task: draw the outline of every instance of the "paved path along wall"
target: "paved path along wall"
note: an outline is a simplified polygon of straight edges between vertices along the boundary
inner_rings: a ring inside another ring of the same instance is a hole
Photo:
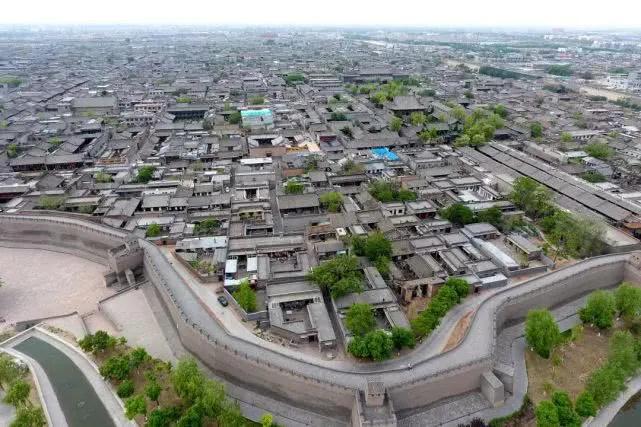
[[[303,407],[323,413],[350,414],[355,390],[363,390],[368,380],[382,381],[388,389],[396,410],[420,408],[444,398],[480,389],[481,375],[495,366],[496,338],[504,323],[523,318],[530,308],[556,306],[598,288],[613,286],[625,279],[636,280],[640,279],[638,254],[609,255],[590,259],[498,292],[480,305],[465,337],[459,346],[445,353],[424,359],[410,370],[402,360],[383,364],[355,364],[351,366],[314,363],[304,359],[292,357],[227,334],[208,309],[190,290],[156,246],[146,241],[140,241],[145,253],[144,266],[147,277],[156,287],[169,308],[184,345],[215,371],[236,382]],[[52,217],[0,216],[0,231],[3,239],[36,245],[60,246],[71,251],[86,252],[93,256],[105,256],[107,249],[121,244],[128,235],[119,231],[75,219]]]

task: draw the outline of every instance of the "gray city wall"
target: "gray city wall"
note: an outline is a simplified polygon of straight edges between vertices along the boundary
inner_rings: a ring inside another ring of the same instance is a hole
[[[505,322],[522,319],[530,308],[552,307],[577,298],[595,289],[614,286],[623,280],[641,281],[639,253],[610,255],[593,258],[502,290],[480,305],[466,335],[459,346],[445,353],[422,360],[410,369],[402,358],[379,364],[355,364],[348,368],[337,368],[335,364],[290,356],[227,334],[210,310],[185,284],[156,246],[145,241],[140,241],[145,253],[144,268],[147,279],[155,286],[172,316],[184,346],[213,370],[234,382],[297,406],[349,420],[356,390],[363,390],[368,379],[373,378],[384,383],[396,410],[409,410],[423,407],[444,398],[480,389],[482,373],[493,371],[496,338]],[[58,247],[60,251],[90,258],[106,258],[107,249],[123,244],[126,234],[106,227],[69,218],[12,216],[2,215],[0,219],[0,239],[22,245],[49,249]]]

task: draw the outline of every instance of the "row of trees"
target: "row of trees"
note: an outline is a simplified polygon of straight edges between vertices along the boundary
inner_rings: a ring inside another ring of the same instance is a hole
[[[348,346],[348,351],[356,357],[380,361],[390,357],[394,349],[400,350],[405,347],[413,348],[415,344],[415,339],[413,334],[410,330],[399,327],[392,328],[391,332],[386,331],[376,328],[377,324],[372,306],[366,303],[355,303],[348,309],[345,322],[347,328],[353,336]]]
[[[436,295],[430,302],[426,309],[419,314],[411,323],[412,329],[416,337],[424,337],[430,334],[439,324],[442,317],[454,306],[467,296],[470,290],[468,282],[463,279],[451,277],[445,283],[438,291]]]
[[[503,223],[503,213],[499,208],[495,207],[489,208],[475,213],[467,206],[461,203],[455,203],[439,211],[439,215],[456,225],[461,226],[472,223],[485,222],[490,223],[499,229]]]
[[[547,239],[555,248],[555,255],[569,256],[582,258],[591,256],[601,253],[603,249],[603,225],[585,217],[579,217],[555,207],[552,201],[552,194],[548,189],[530,177],[520,177],[515,180],[510,198],[517,206],[525,211],[527,215],[537,221],[545,233]]]
[[[412,201],[416,200],[417,196],[415,192],[401,187],[396,183],[384,180],[376,180],[369,185],[368,191],[374,198],[383,203]]]
[[[181,360],[174,369],[170,364],[151,358],[143,348],[127,349],[124,340],[113,337],[102,331],[95,333],[78,342],[84,350],[94,353],[104,353],[113,354],[100,365],[100,374],[117,386],[117,394],[125,400],[125,414],[129,420],[141,415],[145,417],[145,425],[149,427],[188,426],[199,426],[211,424],[239,427],[248,425],[247,421],[242,415],[238,404],[227,399],[223,385],[207,378],[192,359]],[[265,413],[263,426],[273,426],[271,415]]]
[[[0,353],[0,387],[5,393],[4,402],[16,408],[16,414],[15,419],[8,425],[11,427],[41,427],[46,425],[46,419],[43,411],[40,407],[33,405],[29,398],[31,390],[31,384],[26,380],[29,374],[28,370],[15,362],[11,356],[5,353]]]

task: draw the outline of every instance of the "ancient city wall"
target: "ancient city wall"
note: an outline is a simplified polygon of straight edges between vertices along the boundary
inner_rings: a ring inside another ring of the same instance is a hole
[[[145,253],[144,266],[146,277],[154,285],[167,307],[176,325],[183,344],[213,370],[234,382],[270,396],[282,399],[292,404],[347,420],[353,405],[355,390],[363,389],[369,379],[385,382],[396,410],[407,410],[422,407],[441,399],[479,389],[481,373],[492,369],[497,333],[506,322],[523,318],[530,308],[551,307],[569,301],[595,289],[611,287],[624,280],[641,281],[640,260],[637,253],[610,255],[590,259],[501,291],[481,304],[467,334],[459,346],[446,353],[422,361],[409,370],[403,360],[391,361],[381,364],[360,364],[344,370],[325,364],[318,364],[272,350],[230,335],[216,321],[209,309],[193,294],[160,251],[151,243],[140,241]],[[108,249],[122,244],[127,234],[107,227],[74,219],[55,217],[35,217],[0,215],[0,240],[18,245],[40,248],[58,247],[60,251],[86,257],[106,259]]]

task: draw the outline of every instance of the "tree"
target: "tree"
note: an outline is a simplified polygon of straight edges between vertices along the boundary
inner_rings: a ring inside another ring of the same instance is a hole
[[[79,341],[78,342],[80,348],[84,351],[93,353],[102,352],[106,350],[114,348],[117,344],[117,339],[106,332],[102,330],[98,330],[95,334],[89,334]]]
[[[17,408],[16,415],[14,419],[8,427],[43,427],[47,425],[46,419],[42,408],[27,405],[25,406],[21,406]]]
[[[423,143],[430,143],[438,139],[438,131],[436,128],[432,127],[433,128],[426,129],[418,133],[418,137],[420,138]]]
[[[476,214],[476,222],[482,222],[489,223],[493,225],[498,228],[502,227],[503,219],[503,214],[501,210],[497,207],[492,207],[487,209],[480,211]]]
[[[220,426],[231,427],[243,427],[246,425],[246,421],[244,417],[241,412],[240,407],[237,402],[226,402],[220,415],[217,420]]]
[[[158,402],[162,389],[162,388],[158,383],[156,379],[154,378],[146,385],[145,390],[145,394],[148,399],[158,404]]]
[[[338,192],[332,191],[333,192],[328,192],[321,195],[319,199],[321,204],[327,211],[335,213],[340,211],[342,204],[342,194]]]
[[[261,105],[265,103],[265,98],[261,96],[254,96],[250,98],[249,97],[249,101],[250,105]]]
[[[358,261],[356,257],[349,255],[338,255],[332,259],[324,262],[313,268],[311,272],[307,275],[308,280],[329,291],[333,298],[339,298],[350,293],[363,291],[362,280]]]
[[[231,124],[239,124],[241,121],[242,117],[240,112],[239,111],[235,111],[228,116],[228,122]]]
[[[543,136],[543,127],[540,122],[532,122],[530,126],[530,134],[532,138],[539,138]]]
[[[388,279],[390,274],[390,262],[391,262],[389,258],[385,256],[380,256],[375,262],[375,266],[378,271],[384,279]]]
[[[256,295],[254,291],[251,287],[248,280],[242,280],[237,289],[233,293],[234,298],[243,309],[248,313],[255,312],[257,308]]]
[[[535,412],[537,421],[537,427],[560,427],[558,412],[556,406],[552,402],[548,401],[542,401],[537,407]]]
[[[9,387],[4,398],[4,402],[5,402],[16,407],[22,406],[27,402],[31,388],[30,384],[25,381],[21,379],[16,379],[18,380],[13,381]]]
[[[460,226],[474,222],[474,214],[472,210],[468,207],[460,203],[454,203],[446,208],[442,209],[439,213],[442,217],[448,220],[454,224]]]
[[[285,186],[285,192],[288,194],[301,194],[304,192],[304,188],[305,188],[304,184],[295,180],[289,179],[291,180],[288,180]]]
[[[625,377],[629,377],[636,373],[641,364],[637,352],[637,343],[635,337],[628,331],[616,331],[610,339],[609,342],[609,349],[608,362],[614,364],[623,371]]]
[[[354,337],[348,346],[348,351],[353,355],[360,358],[367,358],[379,361],[384,360],[390,357],[394,347],[394,344],[390,335],[386,332],[382,330],[374,330],[363,336]]]
[[[162,408],[157,408],[150,412],[146,423],[146,427],[168,427],[172,425],[172,423],[178,419],[180,415],[179,409],[175,407],[166,407]]]
[[[13,158],[17,157],[18,153],[18,148],[17,144],[13,143],[7,145],[6,150],[7,155],[9,158]]]
[[[137,369],[144,363],[150,360],[151,358],[145,349],[141,347],[137,347],[131,351],[130,356],[130,363],[133,369]]]
[[[401,118],[395,116],[390,119],[389,126],[390,130],[394,132],[398,132],[402,129],[403,122]]]
[[[60,208],[64,202],[66,198],[59,196],[48,196],[40,196],[38,200],[38,206],[43,209],[50,210],[56,210]]]
[[[378,180],[370,183],[368,190],[373,197],[381,202],[386,203],[394,201],[411,201],[416,200],[416,193],[409,190],[400,188],[398,184],[383,180]]]
[[[181,103],[188,104],[192,102],[192,98],[187,96],[180,96],[176,98],[176,102],[179,103]]]
[[[414,112],[410,114],[410,123],[414,126],[421,126],[425,124],[427,120],[426,115],[422,112]]]
[[[548,190],[533,179],[528,177],[519,177],[514,181],[510,195],[510,199],[520,208],[524,210],[527,214],[535,218],[543,217],[549,214],[552,208],[552,198],[551,194]]]
[[[615,364],[611,363],[607,363],[591,373],[587,380],[586,384],[585,391],[591,395],[594,401],[595,406],[599,408],[615,399],[624,388],[625,378],[624,372]]]
[[[113,181],[112,176],[109,174],[104,172],[104,171],[100,171],[94,175],[94,180],[95,178],[96,182],[103,183],[108,183]]]
[[[202,221],[195,224],[194,229],[194,235],[210,235],[215,233],[220,227],[220,221],[214,218],[207,218]]]
[[[146,398],[142,395],[136,395],[129,398],[125,401],[125,414],[128,419],[132,419],[138,415],[146,415],[147,409]]]
[[[16,379],[20,376],[20,371],[19,367],[8,354],[4,353],[0,353],[0,389],[4,390],[6,386],[12,383]]]
[[[572,402],[567,392],[557,390],[552,395],[552,403],[556,406],[560,425],[566,427],[580,427],[581,421],[574,409]]]
[[[560,134],[560,138],[562,142],[567,143],[571,142],[573,139],[572,134],[571,134],[568,132],[563,132]]]
[[[615,302],[617,311],[624,317],[635,317],[641,314],[641,289],[625,282],[619,286],[615,292]]]
[[[272,427],[273,425],[273,417],[271,414],[267,413],[266,413],[262,415],[261,418],[260,422],[262,427]]]
[[[577,414],[583,417],[588,417],[596,415],[596,409],[597,409],[592,396],[589,392],[585,391],[579,394],[576,400],[575,405],[576,410]]]
[[[496,114],[500,116],[501,118],[505,118],[508,116],[508,112],[505,106],[501,104],[497,104],[493,107],[492,111]]]
[[[376,321],[374,316],[373,309],[368,303],[353,303],[347,311],[345,323],[348,330],[355,336],[363,336],[374,329],[376,326]]]
[[[137,173],[135,180],[138,183],[143,183],[145,184],[149,182],[153,177],[153,175],[155,171],[155,167],[150,165],[145,165],[140,168]]]
[[[375,261],[381,257],[391,258],[392,252],[392,247],[391,243],[385,236],[385,235],[379,232],[375,232],[367,237],[365,241],[364,248],[364,255],[371,261]]]
[[[587,145],[584,149],[585,152],[591,156],[598,159],[605,160],[611,157],[613,153],[613,149],[609,147],[606,143],[594,142]]]
[[[616,312],[616,304],[615,299],[611,292],[600,290],[594,292],[589,296],[585,307],[580,310],[579,315],[583,323],[589,323],[594,325],[601,329],[605,329],[612,326]]]
[[[99,369],[100,373],[104,378],[121,381],[127,379],[132,369],[129,355],[124,355],[122,356],[113,356],[107,359]]]
[[[543,309],[541,310],[530,310],[526,316],[525,335],[528,345],[532,347],[537,354],[544,358],[548,358],[553,348],[561,341],[561,337],[559,329],[553,317],[548,310]]]
[[[196,400],[202,396],[205,384],[205,378],[193,359],[181,359],[172,373],[171,378],[173,387],[177,395],[184,400],[187,404],[191,405],[196,402]]]
[[[178,420],[176,423],[176,427],[200,427],[203,425],[203,421],[204,415],[200,406],[201,405],[194,404],[187,409]]]
[[[464,298],[468,295],[470,290],[470,286],[468,282],[464,279],[455,277],[450,277],[445,281],[444,287],[449,287],[453,288],[458,295],[459,301]]]
[[[393,343],[395,348],[399,350],[405,347],[413,348],[415,345],[415,339],[414,335],[411,330],[405,328],[399,327],[393,327],[391,331],[391,335]]]
[[[382,92],[376,92],[376,93],[370,96],[370,99],[376,106],[381,107],[387,100],[387,99],[386,95]]]
[[[599,172],[594,170],[590,170],[585,172],[580,175],[582,179],[591,183],[596,183],[605,182],[608,180],[607,179],[604,175]]]
[[[146,237],[151,238],[160,236],[160,235],[162,231],[161,227],[156,223],[151,223],[147,228],[145,235]]]
[[[212,419],[218,418],[225,409],[226,399],[224,386],[216,381],[209,380],[204,383],[202,393],[198,400],[198,404],[203,408],[204,415]]]
[[[134,394],[135,388],[133,381],[129,379],[125,379],[118,387],[117,390],[117,395],[121,398],[126,398],[131,396]]]

